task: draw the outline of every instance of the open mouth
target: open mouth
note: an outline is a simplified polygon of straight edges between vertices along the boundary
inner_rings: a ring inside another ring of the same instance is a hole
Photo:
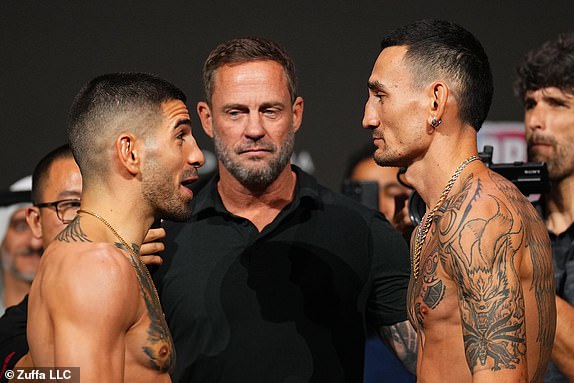
[[[182,182],[181,183],[182,186],[192,191],[193,185],[197,179],[198,178],[190,178],[192,179],[185,180]]]

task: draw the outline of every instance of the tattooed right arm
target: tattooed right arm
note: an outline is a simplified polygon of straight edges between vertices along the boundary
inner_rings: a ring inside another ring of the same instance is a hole
[[[387,344],[401,361],[407,370],[413,374],[416,374],[417,356],[417,335],[409,320],[389,326],[381,326],[379,329],[379,334],[384,343]]]

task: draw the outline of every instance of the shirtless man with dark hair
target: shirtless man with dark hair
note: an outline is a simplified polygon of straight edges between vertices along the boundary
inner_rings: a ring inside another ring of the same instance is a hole
[[[477,157],[476,134],[487,115],[493,94],[492,77],[486,53],[474,36],[456,24],[439,20],[425,20],[396,29],[385,38],[368,82],[369,95],[362,126],[371,130],[376,148],[374,159],[380,166],[407,166],[406,178],[426,203],[427,211],[411,240],[412,273],[408,297],[409,316],[418,333],[417,382],[541,382],[552,350],[556,317],[550,244],[546,229],[533,207],[512,183],[488,169]]]
[[[78,215],[46,249],[30,293],[28,333],[31,361],[36,366],[80,367],[82,382],[112,382],[133,381],[144,382],[171,381],[168,374],[174,359],[173,344],[152,282],[138,255],[144,237],[154,220],[160,218],[183,220],[190,215],[189,203],[193,194],[188,186],[197,179],[197,169],[205,161],[191,133],[190,120],[183,93],[171,84],[152,75],[127,73],[100,76],[86,85],[77,96],[72,107],[69,134],[73,152],[82,174],[82,199]]]

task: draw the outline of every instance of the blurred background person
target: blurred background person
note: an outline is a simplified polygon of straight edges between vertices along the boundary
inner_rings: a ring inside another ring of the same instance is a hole
[[[40,240],[34,237],[26,221],[26,207],[30,205],[31,176],[28,176],[18,181],[11,186],[9,191],[3,193],[6,205],[0,208],[0,297],[0,316],[7,307],[18,304],[28,292],[39,263],[42,249]]]
[[[349,159],[347,170],[345,176],[345,180],[376,182],[378,191],[378,210],[384,214],[387,219],[403,236],[408,244],[414,226],[410,218],[408,207],[408,200],[412,190],[399,182],[398,176],[400,167],[382,167],[377,165],[373,158],[374,147],[371,145],[367,145],[353,153]],[[367,206],[373,207],[371,203],[367,203]]]
[[[552,247],[553,264],[555,277],[557,320],[554,344],[550,363],[545,376],[545,383],[574,381],[574,299],[574,33],[561,34],[556,38],[529,52],[517,69],[517,79],[515,85],[515,92],[524,105],[524,119],[529,161],[544,161],[547,165],[549,178],[551,182],[549,193],[542,196],[537,206],[548,229]]]

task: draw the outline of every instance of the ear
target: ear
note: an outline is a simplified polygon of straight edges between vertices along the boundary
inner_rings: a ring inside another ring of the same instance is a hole
[[[34,206],[26,207],[26,220],[35,238],[40,239],[42,238],[43,234],[42,228],[42,224],[40,218],[40,213],[39,208]]]
[[[199,116],[204,132],[211,138],[213,138],[212,118],[212,114],[209,105],[205,102],[202,101],[197,104],[197,112]]]
[[[439,81],[434,81],[429,87],[430,110],[429,111],[428,124],[432,125],[431,120],[432,122],[433,118],[437,121],[441,121],[445,111],[447,102],[449,95],[449,91],[448,86],[446,83]]]
[[[297,97],[293,104],[292,108],[293,118],[293,123],[294,131],[297,132],[301,126],[303,114],[304,106],[304,101],[302,97]]]
[[[136,144],[136,138],[132,134],[124,133],[116,139],[115,147],[118,159],[120,163],[130,174],[134,175],[138,173],[140,168],[141,160],[141,154],[139,149]]]

